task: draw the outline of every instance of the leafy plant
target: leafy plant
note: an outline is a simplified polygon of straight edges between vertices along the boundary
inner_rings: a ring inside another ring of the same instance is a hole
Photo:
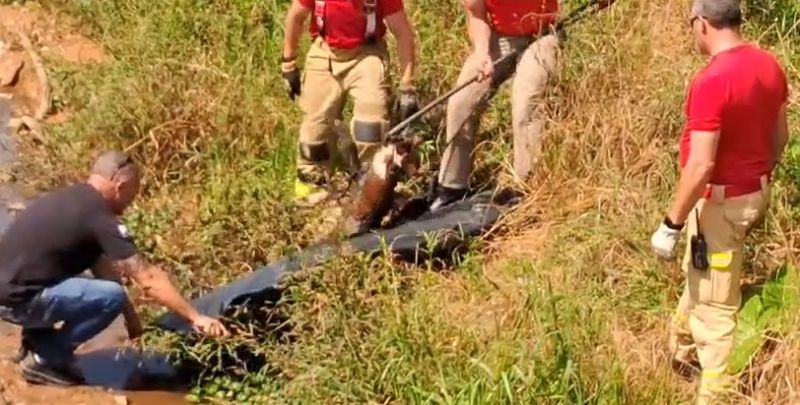
[[[797,310],[800,302],[800,292],[798,292],[797,273],[796,269],[788,264],[784,264],[776,273],[774,277],[767,281],[761,288],[761,293],[751,296],[745,303],[739,312],[737,326],[734,337],[734,346],[729,363],[729,370],[735,373],[741,372],[750,364],[767,338],[773,335],[779,335],[789,332],[792,326],[786,323],[787,315]]]

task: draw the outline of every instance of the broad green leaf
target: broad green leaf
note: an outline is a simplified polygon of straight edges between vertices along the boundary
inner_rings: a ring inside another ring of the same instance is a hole
[[[759,320],[764,308],[761,297],[757,295],[747,300],[738,315],[737,327],[734,333],[734,346],[729,361],[729,370],[734,373],[741,372],[747,365],[752,357],[761,345],[761,333],[759,329]]]
[[[760,296],[756,295],[747,300],[738,314],[739,324],[745,322],[749,323],[753,325],[757,325],[758,319],[763,311],[764,307]]]

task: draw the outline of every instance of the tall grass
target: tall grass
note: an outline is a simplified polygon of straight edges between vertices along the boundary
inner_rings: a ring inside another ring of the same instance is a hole
[[[343,258],[318,269],[290,289],[284,308],[295,328],[291,344],[264,336],[256,343],[272,366],[241,381],[209,380],[196,394],[254,403],[589,403],[598,404],[681,403],[692,398],[694,387],[671,375],[665,346],[668,321],[683,281],[676,263],[663,264],[651,256],[647,240],[668,204],[677,176],[675,157],[686,81],[705,62],[694,53],[687,23],[688,1],[619,0],[613,8],[572,28],[562,56],[561,70],[548,97],[549,124],[542,161],[525,202],[506,218],[501,235],[479,243],[452,268],[437,272],[390,262]],[[28,170],[46,186],[75,179],[86,166],[89,151],[112,146],[129,147],[146,166],[145,192],[128,218],[140,244],[151,258],[167,265],[184,288],[198,293],[314,240],[320,213],[297,210],[290,201],[298,110],[285,96],[278,67],[285,0],[198,0],[48,1],[46,5],[70,11],[113,57],[107,63],[87,69],[58,64],[55,78],[57,98],[74,116],[68,123],[50,128],[45,145],[28,144],[32,158]],[[418,0],[406,2],[421,41],[420,89],[426,101],[452,87],[468,49],[463,16],[458,0]],[[785,261],[796,264],[800,144],[793,140],[779,173],[770,217],[751,239],[748,280],[759,281]],[[746,33],[779,55],[794,86],[800,69],[797,34],[798,6],[791,0],[749,1]],[[794,365],[800,358],[796,316],[789,315],[778,347],[758,360],[760,364],[774,364],[748,395],[768,403],[796,403],[799,380]],[[502,91],[486,115],[477,150],[476,186],[507,174],[511,147],[508,96]],[[443,109],[436,109],[419,128],[433,137],[443,134]],[[800,111],[792,104],[792,128]]]

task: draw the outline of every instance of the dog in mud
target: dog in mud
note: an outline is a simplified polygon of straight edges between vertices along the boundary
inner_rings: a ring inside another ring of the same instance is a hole
[[[390,143],[380,148],[373,157],[365,173],[359,181],[359,187],[353,201],[345,210],[345,221],[344,226],[346,234],[350,236],[367,232],[371,229],[379,227],[383,218],[393,208],[395,197],[395,189],[402,173],[410,177],[415,175],[420,165],[420,158],[417,146],[424,140],[419,136],[415,136]]]

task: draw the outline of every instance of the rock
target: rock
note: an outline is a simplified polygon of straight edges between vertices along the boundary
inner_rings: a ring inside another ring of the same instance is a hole
[[[116,395],[113,397],[115,404],[120,405],[126,405],[128,404],[128,400],[125,396],[121,395]]]
[[[8,86],[15,83],[20,71],[24,64],[23,58],[21,54],[14,52],[6,52],[0,60],[0,86]]]

